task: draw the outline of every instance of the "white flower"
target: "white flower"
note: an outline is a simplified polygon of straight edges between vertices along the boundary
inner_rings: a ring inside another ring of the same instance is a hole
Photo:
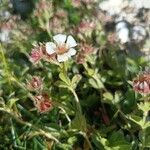
[[[46,45],[46,52],[50,55],[56,53],[57,55],[57,59],[59,62],[63,62],[67,60],[72,56],[76,54],[76,50],[74,48],[77,44],[73,37],[70,34],[67,38],[67,36],[63,34],[58,34],[54,36],[53,37],[53,38],[56,43],[56,44],[52,42],[47,42]]]

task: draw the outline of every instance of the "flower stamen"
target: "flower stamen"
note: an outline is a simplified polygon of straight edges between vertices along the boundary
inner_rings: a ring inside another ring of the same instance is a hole
[[[59,45],[56,50],[56,53],[59,55],[61,55],[67,52],[68,52],[69,49],[68,48],[66,45],[67,44],[62,44],[64,45]]]

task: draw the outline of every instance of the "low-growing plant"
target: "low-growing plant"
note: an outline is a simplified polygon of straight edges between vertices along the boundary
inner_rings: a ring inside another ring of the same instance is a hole
[[[149,101],[150,87],[150,71],[144,66],[150,66],[144,57],[133,57],[128,54],[125,45],[121,45],[125,50],[121,51],[120,43],[116,40],[114,34],[106,30],[108,23],[112,18],[99,18],[100,13],[98,9],[94,9],[100,1],[85,0],[79,1],[74,0],[54,1],[42,0],[40,1],[35,1],[35,8],[31,16],[22,21],[18,16],[10,17],[6,23],[10,39],[0,44],[0,110],[1,114],[0,121],[0,149],[25,149],[41,150],[45,149],[60,150],[140,150],[146,150],[150,149],[150,130],[149,113],[150,105]],[[3,5],[3,9],[8,2],[7,0]]]

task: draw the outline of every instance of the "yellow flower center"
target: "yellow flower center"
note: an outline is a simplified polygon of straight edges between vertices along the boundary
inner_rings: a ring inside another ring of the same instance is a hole
[[[63,43],[63,45],[58,46],[56,50],[56,53],[59,55],[61,55],[67,52],[68,52],[69,49],[68,48],[65,43],[64,45]]]

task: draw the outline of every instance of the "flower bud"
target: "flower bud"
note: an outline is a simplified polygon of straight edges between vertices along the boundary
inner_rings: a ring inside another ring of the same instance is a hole
[[[47,93],[43,93],[40,95],[35,96],[35,99],[34,104],[36,108],[37,108],[40,113],[44,113],[50,111],[53,107],[51,99],[49,98]]]
[[[42,85],[43,87],[42,83],[43,85],[42,80],[41,78],[37,76],[33,76],[31,80],[29,82],[28,80],[27,87],[29,90],[37,90],[42,89]]]

